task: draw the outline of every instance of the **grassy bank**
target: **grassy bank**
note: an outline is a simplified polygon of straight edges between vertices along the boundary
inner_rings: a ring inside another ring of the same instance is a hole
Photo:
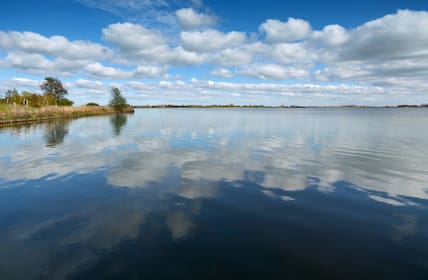
[[[122,108],[118,110],[112,107],[104,106],[89,106],[67,107],[53,106],[38,108],[34,108],[22,106],[17,106],[0,104],[0,126],[24,123],[37,122],[54,119],[73,118],[88,116],[114,114],[119,112],[124,113],[131,113],[135,110],[131,106]]]

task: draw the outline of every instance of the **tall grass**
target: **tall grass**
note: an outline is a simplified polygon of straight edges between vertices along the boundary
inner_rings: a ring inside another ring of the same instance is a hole
[[[39,108],[34,108],[23,106],[6,105],[2,104],[0,107],[0,124],[5,123],[11,123],[33,121],[48,119],[61,118],[70,118],[83,116],[87,116],[108,114],[112,114],[117,112],[116,108],[104,106],[95,107],[97,106],[85,106],[71,107],[51,106]],[[124,113],[125,112],[133,112],[132,107],[125,109]]]

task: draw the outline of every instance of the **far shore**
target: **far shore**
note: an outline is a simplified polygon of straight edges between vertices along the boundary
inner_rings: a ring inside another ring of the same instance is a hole
[[[5,126],[37,122],[41,122],[58,119],[75,118],[90,116],[105,115],[121,113],[133,113],[135,109],[131,106],[118,108],[107,106],[52,106],[37,108],[10,105],[8,106],[3,106],[0,111],[0,126]]]
[[[256,105],[236,105],[232,104],[228,105],[186,105],[164,104],[159,105],[136,105],[132,107],[140,109],[161,108],[274,108],[272,109],[279,108],[299,109],[304,108],[324,108],[328,109],[337,108],[428,108],[428,104],[414,105],[408,105],[386,106],[377,106],[355,105],[351,105],[329,106],[310,106],[288,105],[290,106],[282,105],[278,106]]]
[[[37,108],[32,107],[8,105],[3,104],[0,108],[0,127],[39,122],[60,119],[75,118],[102,115],[108,115],[120,113],[133,113],[135,108],[141,109],[164,108],[199,108],[203,109],[218,108],[246,108],[297,109],[312,108],[316,109],[355,108],[371,108],[375,109],[386,108],[390,109],[399,108],[428,108],[428,104],[416,105],[380,106],[364,106],[354,105],[332,106],[301,106],[293,105],[287,106],[243,105],[185,105],[176,105],[172,104],[158,105],[147,105],[129,106],[117,108],[109,106],[89,106],[85,105],[81,106],[49,106]]]

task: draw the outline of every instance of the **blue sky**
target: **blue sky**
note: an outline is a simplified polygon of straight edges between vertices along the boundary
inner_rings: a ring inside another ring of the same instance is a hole
[[[109,90],[112,86],[120,87],[131,104],[210,104],[321,105],[387,105],[428,103],[428,2],[423,0],[407,1],[400,0],[358,1],[289,1],[139,0],[67,0],[21,1],[0,1],[0,95],[10,88],[40,92],[38,86],[46,75],[61,79],[69,92],[69,97],[79,104],[90,102],[107,103],[110,95]]]

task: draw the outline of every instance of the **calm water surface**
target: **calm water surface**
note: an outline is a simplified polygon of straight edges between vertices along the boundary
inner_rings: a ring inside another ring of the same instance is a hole
[[[428,110],[418,109],[228,109],[149,109],[139,110],[133,115],[103,116],[55,122],[0,130],[0,279],[382,279],[427,279],[428,271]]]

